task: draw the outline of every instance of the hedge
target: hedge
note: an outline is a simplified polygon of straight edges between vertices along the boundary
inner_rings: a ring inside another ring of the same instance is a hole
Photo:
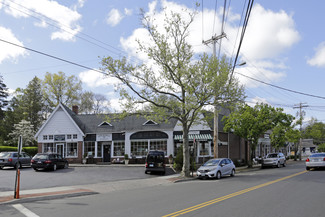
[[[25,152],[31,156],[33,156],[38,153],[38,147],[23,147],[22,151]],[[17,147],[7,146],[0,146],[0,152],[4,152],[17,151]]]

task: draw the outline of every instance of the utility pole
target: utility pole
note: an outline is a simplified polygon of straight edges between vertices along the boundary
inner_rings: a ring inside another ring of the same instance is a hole
[[[301,134],[302,130],[302,122],[304,114],[304,111],[303,113],[302,108],[308,107],[309,106],[305,103],[301,103],[294,105],[293,109],[294,107],[294,109],[299,108],[300,125],[300,134]],[[302,136],[300,135],[299,148],[299,159],[301,162],[302,158]]]
[[[219,113],[217,105],[217,96],[215,96],[214,109],[214,135],[213,139],[214,147],[214,158],[218,158],[218,117]],[[226,37],[226,35],[223,31],[222,34],[218,36],[212,36],[212,38],[206,41],[203,41],[203,44],[207,45],[211,43],[213,43],[213,57],[216,58],[216,44],[218,40],[224,38],[222,37]],[[218,74],[218,69],[216,69],[217,71]],[[220,52],[220,49],[219,50]]]

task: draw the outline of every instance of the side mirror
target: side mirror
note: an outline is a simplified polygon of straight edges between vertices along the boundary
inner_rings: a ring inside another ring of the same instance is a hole
[[[225,166],[224,162],[223,164],[219,165],[222,167]]]

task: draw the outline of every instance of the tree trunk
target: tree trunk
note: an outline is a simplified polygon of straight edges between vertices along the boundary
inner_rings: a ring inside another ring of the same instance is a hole
[[[190,158],[189,145],[189,141],[188,137],[189,132],[187,126],[183,124],[183,165],[181,175],[186,177],[190,177]]]
[[[218,115],[219,113],[217,109],[217,106],[215,106],[214,111],[214,132],[213,136],[214,135],[213,139],[214,147],[214,158],[218,158],[219,157],[218,150]]]

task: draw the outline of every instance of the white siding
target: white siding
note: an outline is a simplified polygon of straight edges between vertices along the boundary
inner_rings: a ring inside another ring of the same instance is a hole
[[[69,116],[60,108],[53,114],[53,115],[49,121],[46,124],[42,130],[39,134],[38,138],[38,142],[51,142],[48,140],[43,140],[43,135],[57,135],[62,134],[66,135],[69,134],[74,135],[72,134],[77,134],[78,138],[70,140],[78,141],[82,140],[82,135],[81,135],[79,130]]]

